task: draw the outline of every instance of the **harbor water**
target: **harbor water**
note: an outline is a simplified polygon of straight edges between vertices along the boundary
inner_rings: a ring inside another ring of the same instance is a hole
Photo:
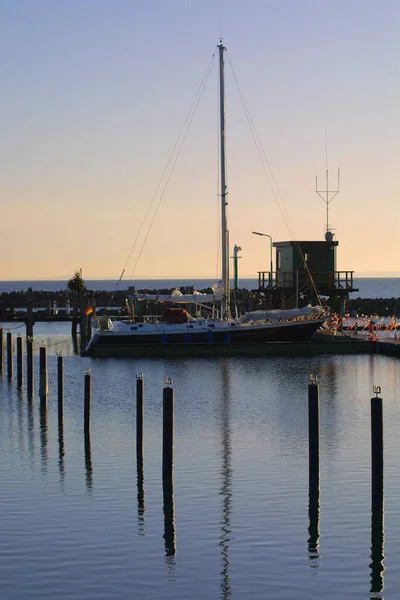
[[[398,465],[400,446],[400,361],[377,355],[339,355],[293,358],[147,359],[94,359],[80,357],[72,340],[68,323],[38,323],[34,325],[35,347],[35,402],[27,402],[26,389],[18,391],[15,377],[9,382],[5,366],[0,381],[0,523],[0,577],[3,597],[9,600],[42,599],[124,599],[280,598],[290,600],[347,597],[354,599],[397,597],[400,586],[400,479]],[[370,401],[373,385],[381,385],[384,409],[384,535],[371,535],[371,480]],[[307,388],[310,374],[318,375],[320,382],[320,468],[319,507],[312,511],[309,504]],[[166,491],[162,481],[162,396],[165,377],[172,377],[175,399],[174,487]],[[136,375],[144,375],[144,460],[140,466],[136,460]],[[39,345],[47,345],[50,393],[46,407],[39,405]],[[83,435],[84,373],[89,368],[92,376],[92,403],[90,437]],[[57,412],[57,352],[64,356],[64,419],[61,427]],[[4,330],[25,334],[19,324],[4,323]]]

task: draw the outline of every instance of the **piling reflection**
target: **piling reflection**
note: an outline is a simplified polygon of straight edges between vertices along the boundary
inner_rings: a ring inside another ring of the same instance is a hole
[[[64,458],[65,454],[64,441],[64,429],[63,414],[59,412],[58,419],[58,443],[59,455],[58,462],[60,478],[60,482],[62,489],[64,488],[65,476],[65,471]]]
[[[143,455],[141,454],[137,456],[137,503],[138,525],[138,531],[139,535],[144,535],[145,525],[144,512],[145,514],[145,501],[144,478]]]
[[[164,523],[164,535],[163,535],[165,547],[166,561],[169,572],[173,573],[175,569],[176,541],[175,521],[174,514],[174,501],[173,482],[173,478],[169,479],[163,478],[163,501]]]
[[[23,393],[22,389],[18,389],[17,393],[18,399],[17,415],[18,417],[18,428],[19,446],[21,449],[25,447],[24,430],[24,426],[23,403]]]
[[[40,404],[40,432],[41,454],[41,464],[42,472],[47,472],[48,450],[48,406],[46,400],[41,399]]]
[[[319,554],[320,522],[320,497],[319,476],[309,477],[309,525],[308,532],[309,536],[307,541],[308,545],[308,552],[310,563],[310,567],[314,568],[318,568],[320,555]]]
[[[28,400],[27,405],[27,419],[28,449],[31,465],[33,464],[34,458],[34,403],[32,400]]]
[[[220,543],[222,559],[221,582],[221,592],[220,597],[224,600],[230,599],[232,593],[230,579],[229,545],[231,536],[231,515],[232,493],[232,452],[230,426],[230,397],[229,362],[223,358],[222,367],[222,381],[223,385],[221,403],[221,440],[222,444],[221,453],[222,460],[221,477],[221,484],[220,495],[222,499],[222,513]]]
[[[93,470],[91,452],[91,445],[90,430],[87,428],[85,428],[84,437],[84,445],[85,461],[86,481],[86,485],[87,491],[90,495],[92,493],[93,483]]]
[[[384,510],[383,487],[383,488],[373,495],[372,501],[371,522],[371,561],[370,565],[371,573],[371,585],[370,587],[371,599],[382,599],[381,593],[384,588],[384,566],[383,562],[384,558]]]

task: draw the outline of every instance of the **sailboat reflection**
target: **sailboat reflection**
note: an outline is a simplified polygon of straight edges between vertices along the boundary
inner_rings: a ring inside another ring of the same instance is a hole
[[[319,477],[319,473],[318,475],[309,477],[309,526],[308,531],[309,535],[308,542],[308,551],[310,562],[310,567],[315,568],[319,567],[319,549],[320,527],[320,500]]]
[[[229,544],[231,537],[231,515],[232,493],[232,469],[231,462],[232,452],[230,426],[230,392],[229,369],[229,363],[226,359],[222,359],[222,383],[223,385],[221,403],[221,434],[222,446],[221,453],[222,459],[220,495],[222,499],[222,509],[221,532],[219,544],[221,548],[222,559],[221,584],[221,593],[220,597],[224,600],[231,598],[231,587],[229,570],[230,566],[229,559]]]
[[[382,599],[381,593],[384,588],[384,572],[385,568],[383,563],[384,557],[384,513],[383,490],[383,481],[382,488],[373,495],[372,502],[371,525],[371,561],[370,565],[371,573],[371,585],[370,589],[371,597],[375,600]]]

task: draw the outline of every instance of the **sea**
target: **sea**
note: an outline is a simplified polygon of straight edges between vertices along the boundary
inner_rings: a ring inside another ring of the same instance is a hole
[[[85,280],[86,287],[91,290],[107,290],[111,292],[117,289],[122,290],[126,289],[130,286],[135,286],[138,291],[146,289],[153,290],[179,288],[183,286],[193,286],[198,290],[206,289],[214,284],[216,280],[208,279],[142,279],[129,281],[105,280]],[[357,291],[350,294],[350,298],[400,298],[400,277],[397,278],[354,278],[353,286]],[[29,288],[39,291],[58,291],[67,289],[67,281],[55,280],[27,280],[25,281],[0,281],[0,293],[19,291],[25,291]],[[254,278],[239,279],[239,288],[254,290],[258,288],[258,279]]]
[[[315,600],[345,597],[354,600],[398,598],[400,587],[400,466],[400,360],[388,356],[356,354],[291,357],[159,358],[81,358],[79,341],[72,339],[69,322],[34,324],[34,400],[28,401],[25,372],[22,387],[18,386],[16,356],[11,359],[12,374],[5,353],[0,374],[0,563],[1,597],[7,600],[157,600],[248,599]],[[371,397],[375,397],[374,386],[380,386],[384,410],[384,508],[371,504]],[[308,387],[311,375],[318,377],[320,389],[320,479],[310,483],[308,456]],[[163,392],[168,384],[174,393],[174,466],[172,483],[162,480]],[[136,456],[136,388],[138,375],[144,379],[144,458]],[[38,398],[40,374],[39,348],[46,346],[49,392],[46,402]],[[85,381],[89,376],[91,383],[90,430],[84,428]],[[12,335],[14,351],[17,335],[25,336],[23,323],[0,323]],[[60,360],[63,365],[63,419],[59,416]],[[391,295],[396,295],[395,286],[387,283]],[[374,289],[371,281],[363,290]]]

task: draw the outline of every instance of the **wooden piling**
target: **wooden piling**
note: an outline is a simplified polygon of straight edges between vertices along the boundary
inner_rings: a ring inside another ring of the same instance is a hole
[[[7,371],[8,379],[12,380],[13,374],[13,367],[12,346],[12,334],[11,332],[7,332]]]
[[[19,389],[22,388],[23,384],[23,362],[22,341],[22,337],[18,335],[17,340],[17,385]]]
[[[4,360],[3,355],[4,347],[3,328],[0,328],[0,373],[4,372],[3,371],[3,364]]]
[[[33,400],[34,390],[34,371],[33,348],[33,337],[28,337],[26,342],[27,360],[27,396],[29,401]]]
[[[90,429],[91,401],[91,374],[90,369],[87,369],[85,373],[84,386],[84,423],[85,433],[88,433]]]
[[[39,367],[39,396],[42,401],[46,401],[49,393],[48,388],[48,381],[47,358],[47,350],[45,346],[41,346],[39,352],[40,352]]]
[[[308,387],[308,417],[309,439],[309,478],[319,478],[319,385],[315,376],[311,376],[312,380]]]
[[[144,413],[144,382],[143,375],[141,372],[136,379],[136,452],[138,461],[143,457],[143,435]]]
[[[32,288],[28,288],[27,297],[27,304],[26,327],[26,335],[27,339],[29,338],[33,338],[33,327],[34,321],[33,317],[32,298]]]
[[[174,392],[173,388],[169,387],[172,382],[171,378],[166,380],[167,386],[163,390],[163,446],[162,469],[162,474],[164,479],[172,479],[173,473],[173,447],[174,425]]]
[[[371,510],[371,584],[370,593],[379,594],[383,588],[383,576],[384,568],[383,564],[384,554],[384,471],[383,444],[383,399],[379,396],[382,389],[378,386],[374,386],[373,390],[376,396],[371,398]]]
[[[377,395],[371,398],[371,465],[372,487],[372,503],[383,503],[383,498],[384,463],[383,458],[383,405],[382,398],[378,396],[382,390],[378,387],[374,387],[374,391]]]
[[[57,377],[58,387],[57,385],[58,393],[58,416],[59,422],[63,420],[63,413],[64,391],[64,385],[63,381],[64,377],[63,372],[64,372],[63,365],[63,357],[61,351],[57,356]]]

